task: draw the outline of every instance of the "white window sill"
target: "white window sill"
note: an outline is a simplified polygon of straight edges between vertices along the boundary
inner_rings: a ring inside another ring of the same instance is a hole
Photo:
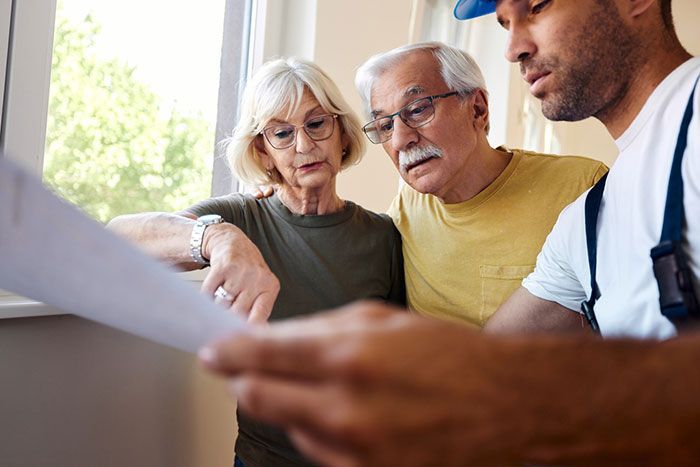
[[[0,319],[20,318],[66,314],[69,312],[63,311],[42,303],[23,297],[11,294],[0,290]],[[208,269],[200,270],[182,273],[179,274],[185,281],[200,284],[206,276]]]
[[[0,319],[28,317],[45,316],[63,314],[65,313],[42,303],[16,296],[5,296],[0,298]]]

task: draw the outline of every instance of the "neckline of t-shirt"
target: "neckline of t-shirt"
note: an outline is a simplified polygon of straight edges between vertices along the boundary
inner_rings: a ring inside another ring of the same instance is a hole
[[[654,90],[645,103],[640,112],[630,125],[620,137],[614,141],[620,153],[627,149],[635,140],[642,131],[656,111],[659,109],[658,102],[677,88],[676,83],[683,80],[689,72],[700,64],[700,57],[693,57],[680,65],[668,75],[664,79]]]
[[[298,226],[314,228],[325,227],[341,224],[351,218],[357,209],[357,205],[350,201],[345,200],[345,206],[340,211],[324,215],[302,215],[291,212],[287,206],[280,200],[279,196],[276,193],[267,199],[272,210],[275,214],[287,222]]]
[[[523,156],[522,151],[516,150],[511,150],[504,146],[500,146],[495,149],[508,153],[512,155],[511,159],[506,167],[496,179],[483,190],[472,198],[462,202],[456,203],[440,203],[444,208],[446,212],[458,212],[462,213],[466,210],[472,210],[477,208],[486,202],[500,190],[515,171]]]

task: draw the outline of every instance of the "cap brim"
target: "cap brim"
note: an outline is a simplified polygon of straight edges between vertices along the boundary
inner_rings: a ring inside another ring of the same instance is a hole
[[[471,19],[495,12],[496,8],[496,0],[458,0],[453,11],[456,19],[463,20]]]

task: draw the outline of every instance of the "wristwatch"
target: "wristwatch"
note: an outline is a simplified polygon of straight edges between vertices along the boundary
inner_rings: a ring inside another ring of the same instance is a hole
[[[211,225],[223,223],[224,221],[221,216],[214,214],[200,216],[197,220],[193,228],[190,240],[190,255],[195,262],[201,265],[210,265],[209,260],[204,258],[202,254],[202,246],[204,234],[207,227]]]

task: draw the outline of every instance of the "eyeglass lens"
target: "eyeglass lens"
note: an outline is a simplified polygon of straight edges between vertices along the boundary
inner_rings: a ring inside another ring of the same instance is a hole
[[[428,123],[434,117],[434,106],[430,98],[422,98],[411,103],[400,110],[397,114],[405,124],[412,128],[417,128]],[[371,141],[376,144],[386,141],[391,138],[394,127],[394,116],[388,116],[374,120],[364,127],[365,132]]]
[[[303,123],[303,129],[310,138],[316,141],[321,141],[329,138],[333,132],[335,115],[330,114],[311,118]],[[283,149],[292,146],[296,140],[297,127],[290,125],[276,125],[264,129],[263,132],[269,143],[276,149]]]

